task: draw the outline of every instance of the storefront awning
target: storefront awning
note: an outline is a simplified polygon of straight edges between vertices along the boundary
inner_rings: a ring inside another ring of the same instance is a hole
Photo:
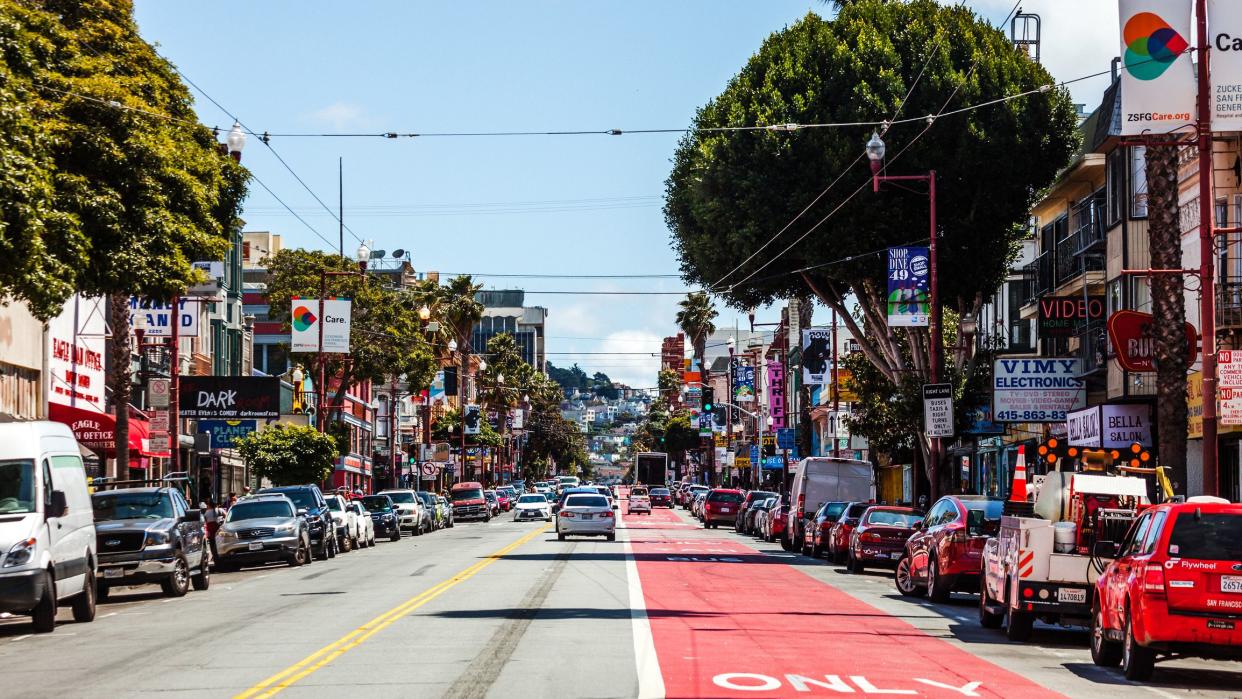
[[[105,457],[115,457],[115,420],[113,414],[98,412],[92,409],[74,407],[55,403],[49,403],[49,419],[68,425],[72,429],[79,444]],[[136,411],[131,410],[128,425],[128,443],[132,454],[150,457],[167,457],[171,455],[167,452],[152,452],[149,448],[149,424],[146,418]]]

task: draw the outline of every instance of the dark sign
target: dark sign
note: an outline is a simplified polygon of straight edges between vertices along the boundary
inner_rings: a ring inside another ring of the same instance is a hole
[[[1105,318],[1105,300],[1103,296],[1068,296],[1064,297],[1047,297],[1039,299],[1039,334],[1044,337],[1073,335],[1076,328],[1090,320],[1099,320]]]
[[[1126,310],[1117,312],[1111,315],[1108,322],[1108,333],[1119,364],[1123,369],[1134,372],[1155,372],[1155,339],[1152,332],[1153,315],[1146,313]],[[1187,365],[1193,365],[1197,357],[1197,332],[1193,325],[1186,323],[1184,330],[1188,347],[1187,358]]]
[[[252,419],[246,420],[199,420],[198,425],[199,432],[208,434],[210,438],[210,449],[224,449],[233,448],[235,441],[257,430],[257,421]]]
[[[182,418],[210,418],[232,420],[255,418],[275,418],[280,416],[280,389],[279,378],[273,377],[187,376],[179,378],[179,411]]]

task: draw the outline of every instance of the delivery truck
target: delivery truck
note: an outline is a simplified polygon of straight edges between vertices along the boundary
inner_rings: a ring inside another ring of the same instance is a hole
[[[800,551],[807,523],[823,503],[833,501],[856,502],[874,502],[876,490],[873,469],[869,462],[857,460],[831,457],[811,457],[800,460],[793,468],[790,506],[786,515],[787,524],[781,547],[788,551]]]
[[[668,460],[668,453],[656,452],[639,452],[635,458],[635,483],[650,486],[663,486],[667,483]]]

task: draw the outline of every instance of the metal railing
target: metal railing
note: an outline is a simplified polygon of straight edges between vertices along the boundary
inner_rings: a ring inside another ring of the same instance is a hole
[[[1216,301],[1217,309],[1217,325],[1218,329],[1237,328],[1242,328],[1242,277],[1227,277],[1220,280],[1217,286],[1217,297]]]
[[[1056,286],[1061,285],[1087,272],[1104,270],[1104,260],[1102,254],[1084,254],[1080,242],[1079,235],[1072,233],[1057,243],[1056,250]]]
[[[1055,287],[1054,263],[1055,257],[1053,251],[1046,251],[1022,268],[1023,283],[1026,287],[1026,299],[1028,303],[1034,302],[1043,295],[1052,291]]]

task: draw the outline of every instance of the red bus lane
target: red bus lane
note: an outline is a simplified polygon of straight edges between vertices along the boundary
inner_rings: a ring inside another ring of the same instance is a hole
[[[879,695],[925,697],[966,697],[1045,698],[1060,695],[916,628],[796,569],[787,558],[762,554],[728,533],[686,530],[683,519],[664,509],[649,515],[624,515],[666,697],[718,697]]]

